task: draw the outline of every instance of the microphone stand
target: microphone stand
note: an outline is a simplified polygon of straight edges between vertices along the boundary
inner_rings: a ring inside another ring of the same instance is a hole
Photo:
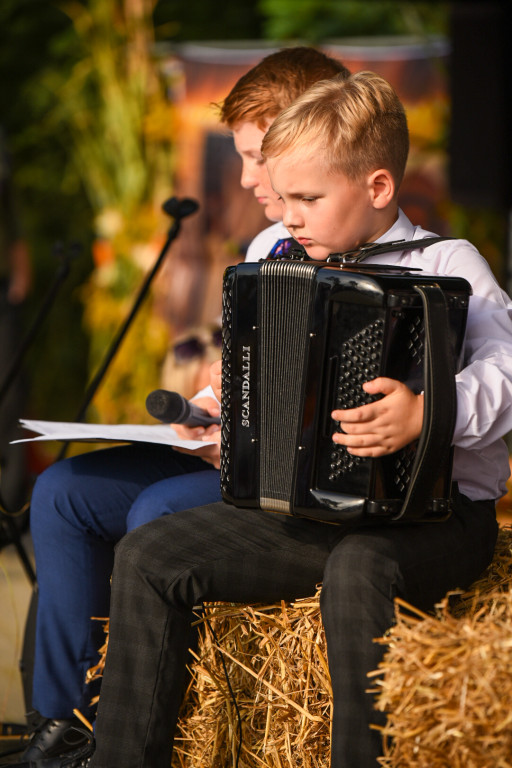
[[[61,246],[55,246],[55,250],[61,261],[55,274],[54,279],[32,324],[25,336],[16,354],[0,387],[0,403],[3,401],[20,370],[24,358],[38,331],[49,312],[55,300],[58,291],[65,278],[69,275],[71,259],[77,256],[78,252],[77,246],[73,246],[70,252],[65,252]],[[14,519],[15,515],[7,510],[5,503],[0,495],[0,549],[12,543],[15,547],[30,583],[35,584],[36,578],[32,565],[20,538],[20,533]]]
[[[53,304],[57,293],[64,280],[69,275],[71,259],[78,255],[78,248],[76,245],[72,247],[71,253],[67,253],[63,251],[62,246],[55,246],[55,250],[62,261],[55,274],[54,279],[40,308],[38,313],[21,344],[0,387],[0,404],[6,395],[13,381],[19,372],[23,359],[25,355]]]
[[[147,293],[154,278],[161,266],[171,244],[178,236],[181,226],[182,219],[198,210],[199,204],[194,200],[187,198],[179,200],[175,197],[171,197],[162,206],[163,211],[175,219],[168,232],[167,238],[152,268],[146,277],[136,296],[132,307],[123,324],[114,338],[98,370],[86,391],[81,405],[74,420],[76,422],[81,422],[85,417],[88,408],[137,313]],[[63,444],[56,460],[63,459],[69,446],[69,440]]]

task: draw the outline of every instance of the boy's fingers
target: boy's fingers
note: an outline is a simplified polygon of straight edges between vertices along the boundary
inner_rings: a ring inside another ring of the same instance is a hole
[[[366,405],[351,409],[341,409],[332,411],[331,416],[335,421],[344,422],[350,422],[355,424],[367,422],[375,418],[375,410],[372,406],[373,404]]]
[[[383,441],[381,436],[372,434],[356,435],[351,435],[335,433],[332,438],[334,442],[345,447],[349,454],[362,457],[376,457],[386,455],[395,451],[396,449],[391,441],[385,440]]]
[[[381,446],[373,446],[370,448],[359,448],[361,449],[353,448],[347,448],[347,452],[353,456],[357,456],[363,458],[376,458],[381,457],[394,452]]]
[[[390,394],[396,390],[400,385],[402,383],[397,380],[385,377],[377,377],[377,378],[364,383],[361,387],[367,392],[373,394],[379,393],[385,395]]]
[[[380,435],[369,433],[356,434],[340,433],[334,433],[333,437],[333,441],[343,445],[348,448],[367,448],[378,444],[382,444],[382,438]]]
[[[357,423],[370,421],[377,417],[381,411],[382,406],[377,404],[381,401],[377,400],[375,402],[349,409],[335,409],[331,414],[332,418],[337,421]],[[379,377],[362,385],[363,389],[369,394],[381,394],[385,396],[398,391],[404,385],[399,381],[384,377]]]
[[[201,439],[208,442],[214,441],[215,443],[220,445],[221,437],[221,431],[217,425],[211,425],[205,432]]]
[[[205,428],[201,426],[195,427],[187,427],[181,424],[171,424],[171,426],[181,439],[186,440],[190,440],[199,439],[205,432]]]

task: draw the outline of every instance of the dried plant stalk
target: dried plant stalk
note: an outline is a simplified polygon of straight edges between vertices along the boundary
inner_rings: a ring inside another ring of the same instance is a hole
[[[266,606],[228,606],[224,604],[209,604],[201,621],[201,636],[197,661],[191,667],[191,679],[179,721],[173,765],[182,768],[197,765],[219,768],[236,764],[237,751],[239,767],[267,766],[274,768],[328,768],[332,700],[324,635],[320,620],[319,602],[317,597],[295,603]],[[242,741],[234,701],[237,705],[241,723]],[[226,672],[233,692],[231,697],[227,684]]]

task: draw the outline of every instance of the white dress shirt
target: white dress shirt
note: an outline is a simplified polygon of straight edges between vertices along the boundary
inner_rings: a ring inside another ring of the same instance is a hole
[[[498,284],[488,264],[475,247],[465,240],[446,240],[423,249],[370,256],[364,262],[420,268],[426,273],[464,277],[471,285],[473,293],[470,299],[464,349],[464,369],[456,376],[457,392],[457,416],[453,442],[455,447],[453,479],[458,481],[460,491],[473,500],[500,498],[506,491],[506,481],[510,474],[508,450],[502,437],[512,430],[512,302]],[[399,211],[398,220],[377,242],[419,239],[433,234],[413,225],[403,212]]]

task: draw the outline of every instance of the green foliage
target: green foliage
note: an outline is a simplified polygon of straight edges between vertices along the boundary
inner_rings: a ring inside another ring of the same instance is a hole
[[[53,279],[59,262],[53,255],[55,242],[80,241],[83,249],[43,325],[27,360],[34,385],[29,411],[41,418],[70,419],[77,413],[86,386],[122,321],[148,264],[141,265],[132,251],[141,242],[148,242],[168,221],[154,214],[171,191],[173,115],[165,93],[166,86],[153,56],[152,0],[135,3],[125,0],[84,0],[58,3],[38,0],[4,0],[0,12],[0,60],[3,75],[0,79],[0,102],[16,171],[15,182],[21,203],[22,224],[30,247],[35,274],[33,295],[26,308],[27,325],[32,321]],[[96,283],[92,269],[91,251],[97,237],[114,238],[121,248],[119,268]],[[148,370],[154,371],[156,347],[144,346],[132,378],[142,377],[146,354]],[[117,307],[107,328],[98,327],[102,298]],[[117,358],[107,373],[116,379]],[[121,370],[119,379],[131,377]]]
[[[265,18],[264,33],[267,38],[281,41],[299,39],[313,43],[318,43],[324,40],[340,37],[409,34],[441,33],[445,31],[448,2],[394,2],[390,0],[373,0],[369,2],[365,0],[260,0],[259,7]]]
[[[48,119],[53,130],[63,127],[67,133],[73,149],[72,160],[81,178],[93,211],[99,212],[113,207],[129,217],[136,206],[152,197],[160,176],[165,174],[167,180],[171,178],[170,152],[162,152],[162,147],[170,149],[172,119],[168,123],[167,132],[156,141],[147,138],[145,122],[155,103],[165,104],[165,86],[151,52],[153,40],[150,18],[152,0],[134,4],[117,0],[91,0],[87,3],[72,2],[62,5],[73,25],[79,58],[70,71],[64,74],[53,68],[43,77],[43,87],[54,95],[54,105]]]
[[[89,2],[68,2],[63,7],[71,20],[79,56],[65,77],[53,69],[46,72],[44,84],[54,95],[54,104],[46,119],[49,124],[66,132],[71,149],[71,160],[90,204],[93,216],[95,270],[80,292],[85,306],[84,322],[90,341],[90,376],[98,368],[112,339],[125,319],[148,265],[137,262],[140,247],[151,242],[168,225],[164,215],[156,213],[171,190],[172,166],[173,109],[166,96],[166,83],[155,57],[152,21],[153,0],[134,3],[129,0],[89,0]],[[130,410],[126,405],[130,400],[138,404],[139,417],[143,417],[148,371],[152,371],[152,385],[158,386],[158,366],[165,351],[165,339],[162,333],[153,333],[152,326],[160,322],[147,310],[138,314],[136,322],[144,331],[137,334],[132,330],[122,345],[131,344],[129,356],[117,354],[102,384],[116,394],[107,401],[99,395],[94,404],[99,420],[120,421]],[[151,346],[144,338],[157,337],[158,343]],[[100,406],[108,402],[108,409]]]

